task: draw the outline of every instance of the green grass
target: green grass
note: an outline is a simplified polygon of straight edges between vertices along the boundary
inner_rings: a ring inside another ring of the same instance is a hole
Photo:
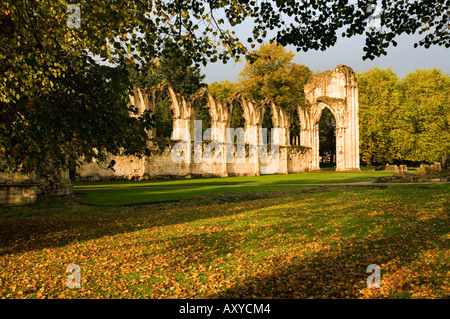
[[[75,189],[91,188],[132,187],[165,186],[205,186],[228,185],[256,185],[279,184],[300,184],[323,183],[343,183],[369,181],[374,177],[381,176],[390,176],[393,172],[374,171],[352,172],[335,172],[323,171],[319,172],[315,172],[295,174],[290,174],[250,176],[219,178],[189,179],[153,180],[129,181],[88,182],[74,182]]]
[[[309,184],[346,183],[370,181],[376,176],[392,175],[391,173],[370,171],[345,173],[329,172],[325,171],[299,174],[251,176],[222,178],[196,179],[160,180],[101,182],[79,182],[74,184],[75,192],[86,194],[83,200],[84,204],[113,206],[128,205],[182,200],[201,195],[223,193],[241,193],[299,189]]]
[[[262,192],[300,189],[307,186],[209,186],[207,187],[169,188],[164,188],[160,187],[154,188],[137,188],[139,187],[120,189],[111,189],[87,190],[76,191],[76,193],[84,194],[83,203],[92,205],[105,206],[121,206],[141,204],[151,203],[172,202],[209,194],[237,193]]]
[[[205,204],[196,198],[208,198],[209,193],[193,199],[187,205],[171,204],[161,205],[157,204],[130,206],[95,206],[80,204],[78,195],[71,198],[50,198],[34,205],[0,209],[0,297],[9,298],[283,298],[446,298],[449,293],[448,271],[449,239],[449,184],[434,185],[393,185],[383,189],[325,187],[310,192],[294,193],[277,197],[235,202]],[[67,276],[65,269],[71,262],[81,266],[82,289],[68,289],[65,284]],[[382,288],[373,290],[366,288],[367,266],[373,263],[379,265],[382,271]],[[235,196],[230,193],[219,196]]]

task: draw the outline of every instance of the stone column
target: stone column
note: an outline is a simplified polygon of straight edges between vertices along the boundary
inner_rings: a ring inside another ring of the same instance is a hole
[[[258,175],[260,175],[259,149],[259,133],[258,126],[256,125],[247,125],[245,131],[246,136],[245,140],[247,144],[248,142],[249,148],[249,157],[248,159],[250,163],[253,163],[254,167],[253,174],[257,176]]]
[[[319,125],[320,124],[316,123],[311,125],[312,128],[311,133],[311,141],[310,139],[312,151],[311,152],[311,165],[310,169],[311,171],[320,170],[319,161]]]
[[[224,122],[216,122],[214,123],[213,124],[213,135],[214,133],[213,139],[217,141],[220,145],[222,145],[221,168],[219,174],[222,177],[227,177],[228,175],[227,169],[226,142],[226,123]]]
[[[346,140],[347,140],[346,127],[337,127],[336,130],[336,171],[345,171],[346,169],[347,161],[348,157],[347,155],[348,151],[346,147],[347,143],[348,144]]]

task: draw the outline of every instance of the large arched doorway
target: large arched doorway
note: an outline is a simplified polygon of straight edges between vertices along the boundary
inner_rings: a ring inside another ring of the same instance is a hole
[[[312,170],[319,170],[323,167],[335,167],[337,171],[345,171],[345,162],[346,156],[344,151],[346,142],[345,129],[346,116],[340,104],[327,104],[323,102],[318,103],[313,105],[311,112],[312,143],[311,146],[312,150],[311,167]]]
[[[326,71],[319,74],[312,75],[305,86],[305,98],[310,107],[305,108],[305,114],[309,113],[310,117],[306,118],[300,113],[301,121],[304,117],[309,125],[305,129],[302,125],[302,145],[311,147],[309,170],[320,170],[319,151],[319,123],[323,109],[328,108],[334,116],[336,126],[335,130],[336,150],[335,159],[336,167],[336,171],[359,171],[359,152],[358,87],[355,74],[352,69],[344,65],[339,65],[332,71]]]
[[[321,115],[319,122],[319,168],[334,168],[336,165],[336,121],[334,116],[328,108],[324,108]]]

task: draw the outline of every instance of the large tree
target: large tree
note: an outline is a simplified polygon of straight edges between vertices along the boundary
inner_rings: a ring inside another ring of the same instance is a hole
[[[147,134],[145,129],[149,128],[150,120],[148,114],[138,117],[129,115],[138,112],[129,103],[128,93],[130,88],[125,67],[115,67],[101,66],[94,64],[88,64],[80,70],[67,69],[64,77],[55,80],[55,88],[34,96],[25,96],[14,103],[0,103],[0,160],[10,168],[28,172],[36,171],[40,174],[45,175],[60,167],[74,168],[81,157],[88,162],[95,158],[101,160],[105,159],[108,153],[119,154],[142,154],[145,150]]]
[[[312,73],[308,67],[292,62],[294,54],[285,50],[283,46],[275,43],[270,43],[261,46],[255,53],[256,58],[253,63],[247,63],[240,75],[238,85],[244,95],[253,100],[257,101],[261,101],[267,98],[271,99],[275,104],[285,109],[287,109],[295,105],[304,103],[304,85],[309,77]]]
[[[223,81],[217,82],[214,82],[209,85],[208,86],[208,90],[211,95],[216,99],[222,100],[226,99],[230,97],[237,92],[238,88],[237,88],[236,84],[233,83],[227,80]]]
[[[336,122],[334,116],[331,111],[327,108],[325,108],[322,113],[321,117],[319,121],[319,154],[322,158],[322,166],[326,161],[326,165],[334,166],[335,162],[336,146]],[[329,162],[324,159],[329,158]]]
[[[208,86],[203,81],[205,77],[201,72],[200,68],[194,64],[190,56],[176,45],[167,46],[158,60],[158,64],[153,68],[140,68],[138,65],[137,68],[131,68],[131,81],[134,86],[145,88],[149,88],[157,85],[166,80],[174,89],[176,93],[179,93],[187,97],[195,93],[201,88]]]
[[[360,153],[363,161],[369,164],[374,163],[378,163],[382,164],[390,162],[398,157],[394,150],[391,134],[395,122],[394,113],[399,106],[399,78],[389,69],[383,70],[375,68],[363,73],[357,74],[357,80],[359,88],[359,109],[360,131]]]
[[[178,47],[174,45],[168,45],[162,53],[162,55],[158,60],[158,65],[152,68],[129,67],[132,86],[143,88],[150,88],[166,81],[172,86],[175,92],[184,95],[187,99],[202,88],[207,86],[203,81],[206,76],[202,74],[198,65],[195,65],[189,55],[184,52]],[[156,137],[170,138],[173,130],[173,115],[170,106],[171,102],[168,96],[164,96],[159,103],[151,122],[154,126],[156,131]],[[211,122],[209,118],[208,108],[202,106],[198,111],[197,118],[202,120],[204,129],[210,126]]]
[[[399,159],[411,161],[422,161],[429,162],[440,161],[442,157],[450,154],[450,77],[439,70],[433,69],[431,70],[418,70],[407,75],[401,82],[400,86],[401,102],[399,107],[395,109],[394,115],[395,119],[392,132],[393,144]]]
[[[121,140],[117,126],[126,126],[129,120],[113,118],[124,113],[123,103],[119,113],[99,101],[104,97],[79,90],[70,78],[82,79],[96,73],[92,55],[116,65],[122,63],[137,64],[144,69],[157,65],[164,48],[170,45],[180,47],[196,64],[237,59],[247,55],[252,61],[256,57],[249,53],[247,44],[241,41],[227,28],[241,23],[248,18],[254,21],[253,34],[246,42],[262,42],[269,29],[279,29],[276,39],[282,45],[292,44],[303,50],[328,48],[336,42],[338,33],[343,27],[346,37],[366,33],[366,57],[370,58],[384,54],[387,46],[394,43],[397,34],[424,32],[424,37],[418,45],[449,45],[448,20],[448,0],[430,1],[382,1],[381,29],[367,30],[367,20],[372,14],[371,7],[376,1],[359,1],[355,4],[347,1],[278,1],[268,2],[232,0],[228,1],[191,1],[131,0],[125,1],[79,0],[81,19],[80,28],[66,22],[77,14],[77,10],[67,12],[69,2],[57,0],[23,0],[0,0],[0,100],[2,111],[0,125],[3,130],[0,142],[0,153],[7,167],[28,171],[45,167],[41,156],[23,142],[32,144],[49,158],[63,159],[87,155],[99,158],[109,147],[88,135],[76,141],[78,152],[67,151],[63,145],[72,143],[77,131],[94,132],[97,119],[107,113],[111,118],[108,141],[122,141],[122,147],[128,148],[128,144]],[[54,120],[47,123],[46,131],[61,133],[52,146],[33,132],[41,128],[34,118],[37,113]],[[75,118],[83,109],[90,109],[84,121],[75,121],[64,134],[58,130],[59,123],[65,123],[65,118]],[[78,107],[68,107],[56,113],[54,107],[61,100],[72,101],[79,101]],[[119,96],[128,96],[129,86],[124,85]],[[109,81],[105,76],[100,76],[105,80],[101,91],[106,92]],[[139,147],[133,146],[130,151],[139,153]],[[25,148],[30,152],[28,157],[23,154]],[[133,126],[128,126],[126,130],[133,131]],[[60,164],[64,166],[65,160],[60,160]]]

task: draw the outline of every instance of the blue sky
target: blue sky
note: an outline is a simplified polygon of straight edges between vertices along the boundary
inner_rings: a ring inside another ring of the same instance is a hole
[[[422,38],[422,35],[402,35],[395,38],[398,44],[396,48],[392,46],[387,49],[387,55],[371,60],[362,60],[364,44],[365,40],[364,36],[357,36],[350,38],[339,38],[335,46],[330,48],[325,51],[317,51],[313,50],[306,52],[296,52],[295,47],[288,46],[286,49],[295,53],[294,62],[308,66],[312,71],[317,72],[334,69],[334,67],[340,64],[344,64],[350,67],[356,72],[363,72],[376,67],[383,69],[390,68],[399,78],[403,78],[405,75],[418,69],[430,69],[435,68],[439,69],[446,74],[450,74],[450,51],[442,46],[433,46],[428,49],[421,47],[414,48],[413,44]],[[230,60],[226,65],[221,62],[211,63],[201,69],[206,76],[204,81],[209,84],[216,81],[228,80],[232,82],[236,82],[240,73],[243,69],[245,62],[241,63],[236,63]],[[235,29],[237,35],[243,42],[251,33],[250,25],[244,24]]]

